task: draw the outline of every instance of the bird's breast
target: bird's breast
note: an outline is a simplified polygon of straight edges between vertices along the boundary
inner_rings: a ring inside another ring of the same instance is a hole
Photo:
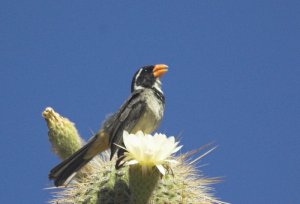
[[[140,130],[141,130],[145,133],[148,134],[154,131],[158,126],[163,116],[164,109],[164,105],[162,101],[161,101],[155,97],[153,93],[149,92],[144,95],[144,99],[147,105],[146,108],[145,112],[143,113],[135,126],[132,131],[134,133]]]

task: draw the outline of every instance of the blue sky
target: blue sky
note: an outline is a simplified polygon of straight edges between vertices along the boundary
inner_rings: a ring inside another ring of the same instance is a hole
[[[48,171],[59,161],[51,152],[47,137],[47,129],[41,113],[45,107],[50,106],[75,122],[82,136],[87,140],[91,135],[91,130],[96,131],[107,114],[115,111],[129,95],[131,78],[134,72],[141,66],[151,64],[164,63],[170,66],[169,72],[163,79],[163,88],[166,98],[166,108],[165,115],[159,130],[169,135],[180,135],[184,153],[212,141],[218,145],[217,149],[203,160],[200,165],[209,164],[201,168],[206,176],[223,176],[225,182],[215,185],[216,195],[222,200],[233,203],[253,204],[278,203],[295,203],[300,200],[299,188],[300,120],[300,48],[299,44],[300,28],[300,1],[133,1],[55,1],[29,1],[1,0],[0,5],[0,119],[1,123],[0,134],[1,168],[0,203],[44,203],[50,199],[49,191],[43,189],[51,184],[47,179]]]

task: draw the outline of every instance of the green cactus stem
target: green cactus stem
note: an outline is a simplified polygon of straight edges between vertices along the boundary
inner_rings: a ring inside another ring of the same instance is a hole
[[[48,137],[50,142],[52,146],[52,149],[57,156],[62,160],[66,159],[67,158],[75,152],[83,145],[83,141],[79,135],[74,123],[72,122],[68,119],[61,116],[57,113],[51,107],[47,107],[43,112],[42,115],[46,121],[48,128]]]
[[[129,168],[129,188],[131,193],[131,197],[130,199],[132,204],[136,204],[145,203],[145,204],[149,203],[150,198],[154,191],[161,176],[160,172],[155,168],[154,167],[149,169],[145,172],[143,171],[143,167],[138,164],[134,164],[136,165],[131,165]]]

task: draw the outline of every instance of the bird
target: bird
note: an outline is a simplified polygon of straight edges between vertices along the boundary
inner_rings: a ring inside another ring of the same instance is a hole
[[[156,130],[160,123],[163,117],[165,106],[165,98],[161,87],[162,85],[160,79],[168,70],[168,66],[164,64],[157,64],[144,66],[137,70],[132,78],[131,87],[131,94],[119,109],[104,121],[99,131],[82,147],[72,155],[50,170],[49,179],[54,181],[54,186],[62,186],[74,177],[73,176],[95,156],[104,151],[110,148],[110,160],[117,153],[118,158],[121,158],[125,150],[118,147],[123,146],[123,131],[126,131],[132,134],[142,131],[146,134],[149,134]],[[120,167],[117,160],[116,168]]]

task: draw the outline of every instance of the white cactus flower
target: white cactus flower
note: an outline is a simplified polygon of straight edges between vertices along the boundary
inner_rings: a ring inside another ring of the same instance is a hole
[[[135,134],[129,134],[126,130],[123,133],[123,139],[125,147],[123,148],[128,152],[125,152],[125,156],[124,161],[126,165],[141,164],[144,174],[149,169],[156,166],[162,175],[165,175],[165,166],[169,166],[170,163],[176,163],[176,161],[172,159],[172,154],[180,150],[182,146],[177,146],[179,142],[175,142],[175,138],[173,136],[169,137],[163,134],[159,133],[155,133],[153,136],[149,134],[145,134],[141,131],[139,131]]]

